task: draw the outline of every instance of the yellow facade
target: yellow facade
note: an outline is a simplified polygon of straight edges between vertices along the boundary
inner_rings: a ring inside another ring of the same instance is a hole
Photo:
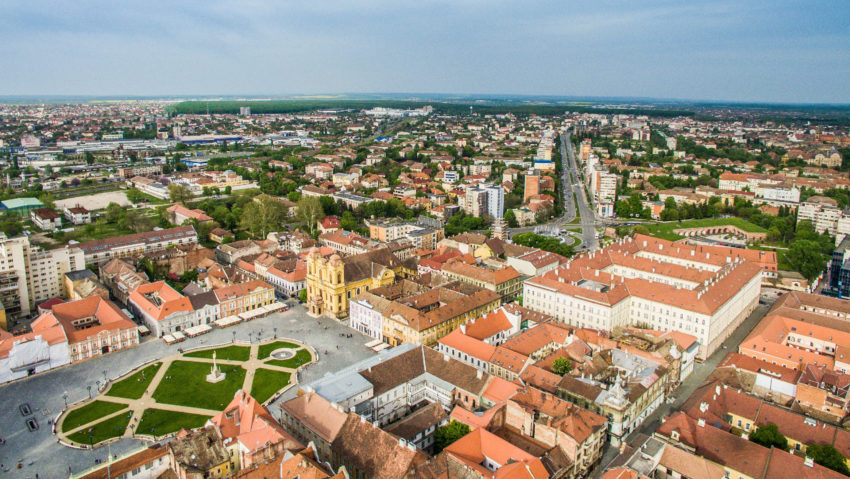
[[[415,273],[400,267],[395,270],[384,268],[374,269],[375,275],[353,281],[345,282],[344,265],[339,255],[334,255],[329,259],[325,259],[317,252],[311,252],[307,259],[308,267],[306,280],[308,301],[307,306],[309,313],[318,316],[324,315],[340,319],[348,316],[348,303],[350,298],[358,295],[363,292],[391,284],[399,277],[405,277]]]
[[[456,329],[461,325],[485,315],[501,306],[500,300],[496,300],[459,315],[420,331],[408,325],[404,318],[384,318],[382,325],[384,341],[393,346],[404,343],[422,344],[428,346],[434,346],[439,339]]]

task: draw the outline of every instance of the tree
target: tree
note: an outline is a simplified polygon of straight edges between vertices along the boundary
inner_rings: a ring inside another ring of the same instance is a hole
[[[824,269],[826,265],[826,261],[823,255],[820,251],[820,246],[817,242],[809,240],[797,239],[792,243],[786,256],[789,263],[793,269],[801,273],[804,277],[810,281],[814,280]]]
[[[440,451],[462,437],[470,432],[469,426],[453,419],[450,423],[445,426],[438,428],[435,432],[435,444],[437,451]]]
[[[169,184],[168,187],[170,198],[172,202],[184,204],[193,198],[193,194],[189,188],[183,185],[173,184]]]
[[[806,451],[806,455],[812,458],[816,463],[845,475],[850,475],[850,469],[847,465],[844,458],[838,449],[829,444],[808,444]]]
[[[509,227],[514,228],[519,227],[514,211],[510,209],[506,211],[504,215],[504,219]]]
[[[126,194],[127,200],[134,204],[142,202],[146,200],[146,195],[136,188],[131,188],[127,190]]]
[[[298,202],[296,206],[296,218],[303,223],[310,233],[312,235],[314,235],[317,227],[317,222],[324,218],[325,214],[320,201],[318,197],[311,196],[309,197],[302,197]]]
[[[111,202],[107,205],[104,217],[107,223],[118,223],[121,218],[123,218],[125,210],[121,206],[113,202]]]
[[[122,229],[129,229],[137,233],[151,231],[154,226],[153,220],[136,209],[131,209],[125,211],[122,217],[119,219],[118,224]]]
[[[769,425],[760,426],[755,432],[751,433],[749,439],[751,441],[766,447],[775,447],[784,450],[788,450],[788,445],[787,438],[779,432],[777,425],[773,424],[767,424]]]
[[[268,233],[278,229],[283,222],[286,215],[286,206],[272,197],[265,195],[260,195],[244,207],[240,221],[240,226],[255,236],[259,236],[264,239]]]
[[[303,289],[299,291],[298,295],[298,299],[302,302],[306,302],[307,300],[307,290],[305,289]]]
[[[571,361],[568,358],[561,357],[554,359],[552,366],[555,373],[561,376],[565,376],[567,374],[571,371],[572,367]]]

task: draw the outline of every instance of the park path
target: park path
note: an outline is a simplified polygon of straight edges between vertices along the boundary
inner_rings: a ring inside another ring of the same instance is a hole
[[[131,414],[128,426],[121,437],[126,438],[131,438],[135,436],[135,429],[141,421],[144,413],[147,409],[157,409],[206,416],[214,416],[221,411],[159,402],[152,396],[162,381],[167,379],[166,373],[173,362],[182,361],[204,363],[212,366],[213,362],[211,358],[188,357],[181,353],[177,353],[159,360],[161,365],[148,385],[140,398],[136,399],[108,396],[102,393],[94,398],[94,400],[127,405],[127,409],[99,417],[92,421],[62,433],[62,425],[68,414],[63,414],[56,425],[57,435],[66,441],[71,442],[67,437],[87,429],[100,422],[125,414]],[[260,343],[251,343],[250,347],[249,359],[245,361],[222,359],[216,359],[216,364],[238,366],[243,368],[247,371],[241,388],[250,393],[252,389],[256,370],[260,368],[290,373],[294,377],[299,367],[293,368],[267,364],[272,358],[258,359]],[[208,349],[215,349],[227,347],[225,343]],[[93,401],[87,401],[73,408],[83,407]],[[309,351],[302,343],[299,348]],[[317,358],[313,357],[307,364],[312,363]],[[128,373],[127,376],[135,374],[135,370]]]

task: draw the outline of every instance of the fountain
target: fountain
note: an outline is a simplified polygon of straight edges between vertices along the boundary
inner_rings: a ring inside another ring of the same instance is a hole
[[[217,366],[216,361],[216,354],[214,351],[212,357],[213,361],[213,365],[210,373],[206,377],[206,381],[210,383],[217,383],[225,379],[226,374],[222,372]]]

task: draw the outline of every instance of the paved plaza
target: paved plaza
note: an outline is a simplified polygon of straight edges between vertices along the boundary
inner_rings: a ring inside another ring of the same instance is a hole
[[[333,371],[376,354],[364,345],[373,339],[348,328],[345,324],[332,319],[309,317],[302,306],[298,305],[287,312],[279,313],[224,329],[215,329],[210,333],[169,346],[160,339],[150,339],[133,348],[71,365],[8,384],[0,386],[0,438],[6,439],[6,444],[0,447],[0,478],[34,478],[37,473],[42,478],[68,477],[68,467],[76,473],[94,466],[96,459],[104,460],[108,455],[107,446],[85,451],[60,445],[48,421],[55,419],[64,408],[64,393],[69,404],[97,395],[98,382],[119,377],[145,363],[174,356],[179,348],[190,349],[202,346],[225,345],[235,341],[256,344],[259,336],[263,342],[277,335],[278,339],[292,339],[312,347],[316,351],[317,361],[297,373],[298,382],[305,383],[319,378],[328,372]],[[110,445],[112,455],[120,455],[149,443],[138,439],[124,438]],[[279,415],[278,403],[293,396],[297,388],[292,388],[268,406],[275,417]],[[27,425],[27,419],[35,419],[39,427],[31,432]],[[19,406],[27,404],[33,413],[24,417]]]

